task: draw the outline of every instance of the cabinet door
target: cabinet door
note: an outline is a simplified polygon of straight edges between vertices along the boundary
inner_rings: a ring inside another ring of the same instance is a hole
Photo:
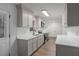
[[[32,49],[33,45],[33,41],[31,39],[29,40],[28,41],[28,55],[31,55],[33,51],[33,47]]]
[[[79,26],[79,4],[77,3],[68,3],[67,6],[67,20],[68,26]]]
[[[45,43],[44,42],[44,36],[42,34],[41,39],[41,44]]]
[[[40,44],[41,46],[43,43],[43,38],[41,36],[40,41],[41,41]]]
[[[38,36],[38,47],[40,47],[40,40]]]
[[[39,35],[38,40],[38,47],[42,46],[41,45],[41,37]]]
[[[22,26],[24,27],[28,27],[28,14],[25,10],[21,11],[23,12],[22,15]]]
[[[36,37],[36,50],[38,47],[38,37]]]
[[[39,47],[43,44],[44,40],[43,34],[42,36],[41,34],[38,38],[38,47]]]
[[[32,47],[33,53],[36,49],[36,38],[34,38],[32,43]]]

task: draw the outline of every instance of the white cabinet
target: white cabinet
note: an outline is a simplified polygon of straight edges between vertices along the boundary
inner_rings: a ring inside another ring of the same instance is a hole
[[[18,48],[18,55],[21,56],[26,56],[31,55],[36,48],[35,47],[36,42],[35,44],[34,39],[24,40],[26,39],[19,39],[17,40]]]
[[[27,55],[27,50],[28,50],[27,46],[28,44],[26,43],[28,42],[22,39],[18,39],[17,42],[17,48],[18,50],[17,49],[18,53],[19,56],[23,56]]]
[[[28,42],[27,50],[28,48],[28,52],[27,55],[31,55],[33,51],[33,47],[32,49],[33,45],[33,40],[28,40],[27,44]]]
[[[22,8],[21,4],[20,4],[16,6],[17,8],[17,26],[20,27],[32,27],[32,20],[34,20],[34,17],[32,12],[26,9]]]
[[[21,4],[17,5],[16,4],[17,10],[17,27],[23,27],[28,26],[27,23],[28,25],[27,18],[28,20],[28,15],[26,11],[22,8]]]
[[[22,26],[24,27],[28,27],[28,26],[29,22],[28,24],[29,15],[27,14],[29,14],[26,10],[22,9]]]
[[[25,40],[27,39],[17,39],[17,43],[18,45],[17,44],[18,48],[18,55],[21,56],[26,56],[30,55],[37,49],[44,43],[44,37],[42,33],[41,35],[39,35],[31,39]]]
[[[34,38],[30,40],[28,40],[28,55],[30,55],[37,49],[36,44],[37,44],[36,41],[38,39]]]
[[[42,45],[44,41],[44,37],[42,35],[40,38],[40,45]]]
[[[39,36],[38,39],[38,44],[37,44],[39,48],[44,42],[44,36]]]
[[[32,43],[33,46],[32,47],[34,52],[37,48],[36,45],[38,44],[36,42],[37,38],[34,38],[33,41],[33,45]]]
[[[39,46],[37,46],[39,49],[40,45],[40,38],[38,36],[38,40],[36,41],[38,41],[37,45]]]

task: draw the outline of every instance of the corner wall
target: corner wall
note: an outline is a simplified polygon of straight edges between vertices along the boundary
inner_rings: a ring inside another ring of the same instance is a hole
[[[13,55],[17,55],[17,48],[16,35],[16,22],[17,16],[16,12],[17,14],[16,6],[14,4],[2,3],[0,5],[0,9],[5,11],[9,12],[11,16],[10,21],[10,35],[11,33],[10,40],[10,55],[15,56]],[[5,43],[4,42],[4,44],[5,44]],[[6,48],[6,47],[5,46],[5,48]]]

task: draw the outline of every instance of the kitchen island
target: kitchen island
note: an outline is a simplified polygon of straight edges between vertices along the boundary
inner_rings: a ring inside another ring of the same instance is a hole
[[[79,36],[73,35],[58,35],[55,43],[56,43],[56,55],[59,56],[79,56]]]

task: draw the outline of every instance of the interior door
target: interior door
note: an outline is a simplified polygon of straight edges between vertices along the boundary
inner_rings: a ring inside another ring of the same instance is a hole
[[[5,11],[1,10],[0,11],[0,56],[8,56],[9,54],[9,13]]]

